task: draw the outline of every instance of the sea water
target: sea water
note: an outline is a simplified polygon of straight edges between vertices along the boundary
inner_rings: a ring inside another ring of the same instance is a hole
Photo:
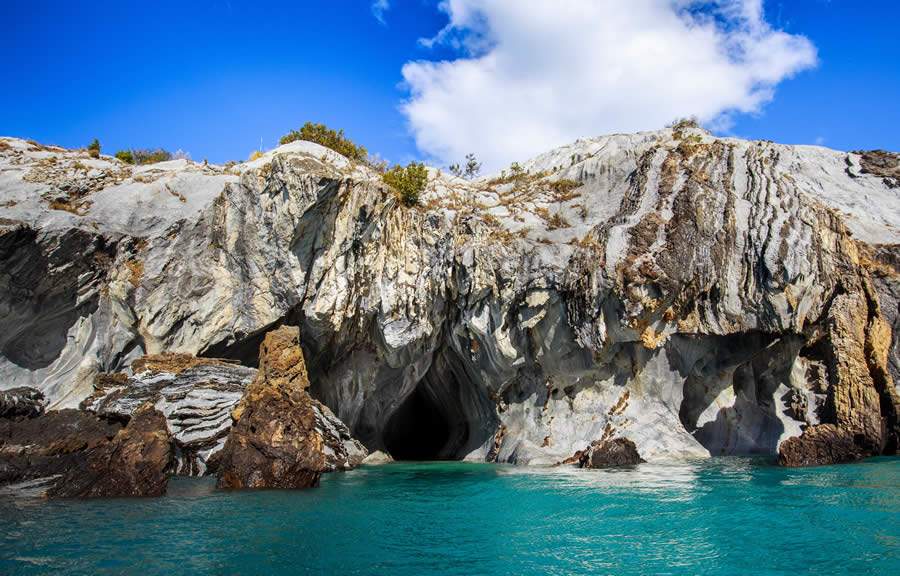
[[[900,459],[876,459],[852,465],[786,470],[756,459],[724,458],[703,461],[644,465],[626,470],[545,469],[455,462],[391,464],[324,476],[321,488],[302,491],[216,492],[212,479],[175,478],[166,498],[52,502],[11,496],[0,497],[0,574],[136,574],[144,576],[183,574],[399,574],[723,574],[900,574]]]

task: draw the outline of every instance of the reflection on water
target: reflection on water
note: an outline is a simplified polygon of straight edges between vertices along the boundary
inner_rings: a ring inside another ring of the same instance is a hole
[[[900,573],[900,459],[879,459],[848,466],[786,470],[749,458],[720,459],[648,464],[621,470],[578,470],[571,468],[533,468],[452,462],[399,463],[326,476],[320,489],[307,491],[217,492],[211,479],[174,479],[164,499],[52,502],[0,496],[0,574],[176,574],[295,574],[299,573],[412,574],[440,573],[461,574],[685,573],[690,574],[795,573]]]

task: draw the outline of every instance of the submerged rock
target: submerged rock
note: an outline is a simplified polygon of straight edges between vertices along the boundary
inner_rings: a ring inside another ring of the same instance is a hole
[[[581,453],[578,460],[579,468],[600,468],[632,466],[645,462],[640,456],[634,443],[626,438],[611,439],[596,441]]]
[[[308,392],[309,381],[296,327],[284,326],[266,334],[259,353],[259,372],[233,413],[234,424],[229,433],[218,468],[218,487],[231,489],[252,488],[304,488],[317,486],[322,473],[359,464],[366,455],[365,449],[353,440],[344,426],[325,408],[312,399]]]
[[[7,390],[0,391],[0,418],[30,418],[38,416],[43,413],[45,405],[45,399],[43,393],[36,389],[28,387],[20,387]]]
[[[158,496],[165,494],[169,476],[174,463],[174,446],[163,414],[147,403],[134,412],[127,426],[119,431],[112,439],[86,451],[83,458],[78,459],[73,466],[68,467],[65,473],[48,492],[50,498],[80,498]]]

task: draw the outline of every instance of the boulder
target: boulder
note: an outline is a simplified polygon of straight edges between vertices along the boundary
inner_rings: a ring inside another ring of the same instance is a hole
[[[119,431],[112,439],[86,452],[85,457],[78,460],[48,492],[50,498],[78,498],[160,496],[165,494],[170,472],[174,463],[174,445],[163,414],[148,403],[136,410],[127,426]]]
[[[11,389],[0,391],[0,418],[30,418],[38,416],[43,413],[45,405],[45,399],[43,393],[34,388],[28,387],[19,387]]]
[[[792,467],[813,466],[850,462],[872,455],[870,451],[857,444],[853,434],[833,424],[821,424],[807,428],[801,436],[789,438],[780,444],[778,458],[778,463],[783,466]]]
[[[259,371],[232,415],[234,422],[221,455],[218,471],[218,487],[231,489],[254,488],[304,488],[317,486],[322,473],[341,468],[345,469],[359,463],[365,456],[365,449],[350,438],[348,430],[323,406],[308,394],[309,383],[297,327],[283,326],[267,334],[260,348]],[[354,454],[349,454],[346,446],[349,442]]]
[[[394,461],[393,457],[389,454],[385,452],[381,451],[374,451],[365,458],[362,462],[363,465],[381,465],[390,463]]]
[[[57,411],[51,411],[37,417],[22,419],[0,419],[0,484],[19,482],[62,474],[83,462],[88,452],[109,442],[123,426],[118,422],[110,421],[84,411],[66,409]]]
[[[645,462],[640,456],[634,443],[625,437],[605,440],[595,441],[582,452],[578,460],[579,468],[602,468],[632,466]]]

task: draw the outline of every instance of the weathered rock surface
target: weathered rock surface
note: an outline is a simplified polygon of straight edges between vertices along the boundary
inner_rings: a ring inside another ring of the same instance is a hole
[[[311,143],[296,142],[229,169],[178,161],[137,168],[9,138],[0,157],[0,386],[36,386],[54,407],[74,406],[91,394],[97,373],[124,371],[135,358],[164,351],[253,361],[264,332],[281,324],[299,325],[312,380],[311,394],[334,412],[369,449],[418,457],[549,464],[561,461],[608,431],[630,438],[644,458],[776,452],[782,442],[828,422],[852,434],[866,454],[896,451],[900,213],[895,153],[842,153],[822,148],[718,138],[688,125],[660,131],[582,140],[523,163],[526,173],[468,182],[432,170],[421,208],[403,209],[375,172]]]
[[[381,465],[390,463],[395,461],[390,455],[382,451],[376,451],[365,457],[365,459],[360,463],[363,465]]]
[[[778,459],[780,465],[791,467],[813,466],[848,462],[861,459],[872,454],[870,450],[857,444],[852,433],[833,424],[821,424],[809,428],[799,437],[789,438],[781,444]]]
[[[19,418],[29,418],[38,416],[43,412],[45,405],[44,395],[38,390],[28,387],[22,387],[0,391],[0,418],[6,418],[10,419]]]
[[[0,419],[0,484],[5,484],[64,474],[84,461],[88,452],[108,443],[121,428],[121,424],[105,420],[90,413],[71,409],[51,411],[38,417],[22,419]]]
[[[197,358],[187,355],[157,355],[136,359],[131,366],[134,375],[117,374],[98,376],[93,395],[81,403],[82,407],[109,418],[127,421],[138,407],[149,401],[165,416],[177,447],[177,473],[183,475],[202,475],[215,470],[208,470],[216,455],[223,447],[232,422],[230,414],[243,395],[246,388],[256,375],[257,370],[215,359]]]
[[[174,463],[174,446],[163,415],[148,402],[135,411],[126,427],[117,432],[112,439],[86,451],[85,456],[66,469],[65,473],[47,493],[50,498],[77,498],[159,496],[165,494],[170,473]]]
[[[317,486],[322,473],[359,464],[367,453],[361,445],[354,445],[352,454],[346,449],[345,442],[355,444],[345,427],[338,428],[324,407],[320,406],[308,393],[309,381],[296,327],[283,326],[267,334],[260,348],[259,359],[259,373],[234,411],[234,423],[223,450],[218,471],[218,487],[232,489],[255,488],[304,488]]]
[[[578,460],[579,468],[602,468],[632,466],[645,462],[640,456],[634,443],[626,438],[617,438],[595,441],[581,453]]]

